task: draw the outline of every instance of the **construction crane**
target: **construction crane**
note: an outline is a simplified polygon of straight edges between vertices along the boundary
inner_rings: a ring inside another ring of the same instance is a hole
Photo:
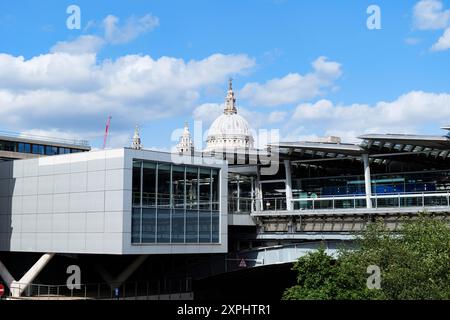
[[[105,130],[103,144],[103,149],[105,149],[108,135],[110,124],[111,118],[113,117],[109,116],[108,117]]]

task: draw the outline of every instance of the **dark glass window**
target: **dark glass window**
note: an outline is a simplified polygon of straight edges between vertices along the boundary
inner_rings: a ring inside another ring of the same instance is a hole
[[[198,210],[187,210],[186,213],[186,243],[197,243],[198,241],[198,224],[199,214]]]
[[[220,183],[219,175],[219,171],[214,169],[211,171],[212,181],[212,210],[214,211],[218,211],[219,209],[219,191],[220,193],[219,186],[219,181]]]
[[[156,240],[156,209],[154,208],[143,208],[142,211],[142,242],[145,243],[154,243]]]
[[[45,146],[45,154],[48,155],[56,155],[58,152],[58,148],[53,146]]]
[[[212,228],[211,233],[212,237],[211,241],[214,243],[218,243],[219,241],[220,225],[219,212],[217,211],[213,211],[212,214]]]
[[[32,147],[32,153],[35,154],[41,154],[41,155],[45,154],[45,149],[43,145],[41,145],[33,144]]]
[[[15,142],[5,141],[0,141],[0,150],[8,151],[12,151],[12,152],[16,151],[16,144]]]
[[[168,209],[158,208],[157,211],[157,242],[160,243],[169,243],[170,241],[170,211],[172,210]]]
[[[211,242],[211,211],[200,211],[199,214],[199,242],[202,243],[207,243]]]
[[[185,200],[185,167],[183,166],[175,166],[175,164],[172,168],[173,200],[173,207],[177,209],[184,209],[186,201]]]
[[[177,165],[147,161],[135,160],[133,164],[132,189],[133,199],[132,228],[132,243],[219,243],[220,222],[219,215],[219,171],[206,168],[199,168],[191,166]]]
[[[170,196],[171,192],[170,185],[171,187],[170,176],[170,164],[166,164],[160,163],[158,165],[158,186],[157,203],[158,207],[165,208],[169,208],[170,206]]]
[[[198,197],[198,168],[194,167],[186,167],[186,207],[189,209],[197,209],[199,204]]]
[[[27,143],[18,143],[18,152],[25,153],[30,153],[31,151],[31,145]]]
[[[143,192],[142,196],[143,206],[155,206],[156,196],[156,163],[147,162],[143,162]]]
[[[132,183],[132,199],[133,206],[140,206],[141,198],[141,168],[142,162],[140,161],[135,161],[133,162]]]
[[[132,211],[132,223],[131,227],[132,235],[132,240],[131,238],[132,243],[139,243],[142,241],[140,240],[141,234],[141,208],[133,208]]]
[[[183,243],[184,241],[184,231],[185,217],[185,213],[184,209],[174,209],[172,212],[172,223],[171,242],[174,243]]]
[[[200,168],[200,176],[199,185],[200,183],[199,190],[200,209],[203,210],[210,210],[211,208],[211,170],[209,169],[204,168]]]

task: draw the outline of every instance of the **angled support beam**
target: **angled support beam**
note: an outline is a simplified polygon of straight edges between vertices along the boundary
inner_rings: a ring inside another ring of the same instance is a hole
[[[19,298],[29,285],[39,274],[48,263],[53,257],[55,253],[47,253],[42,255],[40,259],[27,271],[19,281],[15,281],[12,276],[4,265],[4,264],[0,262],[0,275],[5,281],[7,285],[10,290],[12,297]]]
[[[141,266],[143,262],[147,259],[148,255],[139,255],[136,259],[121,272],[118,276],[114,278],[111,274],[100,265],[96,265],[96,268],[103,280],[111,285],[112,289],[114,286],[119,287]]]
[[[10,289],[15,280],[8,270],[4,264],[0,261],[0,276],[4,281],[8,288]]]

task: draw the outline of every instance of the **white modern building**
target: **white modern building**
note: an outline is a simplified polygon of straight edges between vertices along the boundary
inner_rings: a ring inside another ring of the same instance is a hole
[[[218,253],[227,251],[227,167],[225,161],[215,160],[208,164],[201,158],[178,156],[175,163],[170,154],[152,151],[123,148],[4,162],[0,163],[0,251],[55,253],[134,254]]]

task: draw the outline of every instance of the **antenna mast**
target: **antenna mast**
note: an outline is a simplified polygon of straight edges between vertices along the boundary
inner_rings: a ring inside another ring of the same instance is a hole
[[[108,135],[110,124],[111,118],[113,117],[109,116],[108,115],[108,119],[107,121],[104,135],[103,148],[104,149],[105,149]]]

